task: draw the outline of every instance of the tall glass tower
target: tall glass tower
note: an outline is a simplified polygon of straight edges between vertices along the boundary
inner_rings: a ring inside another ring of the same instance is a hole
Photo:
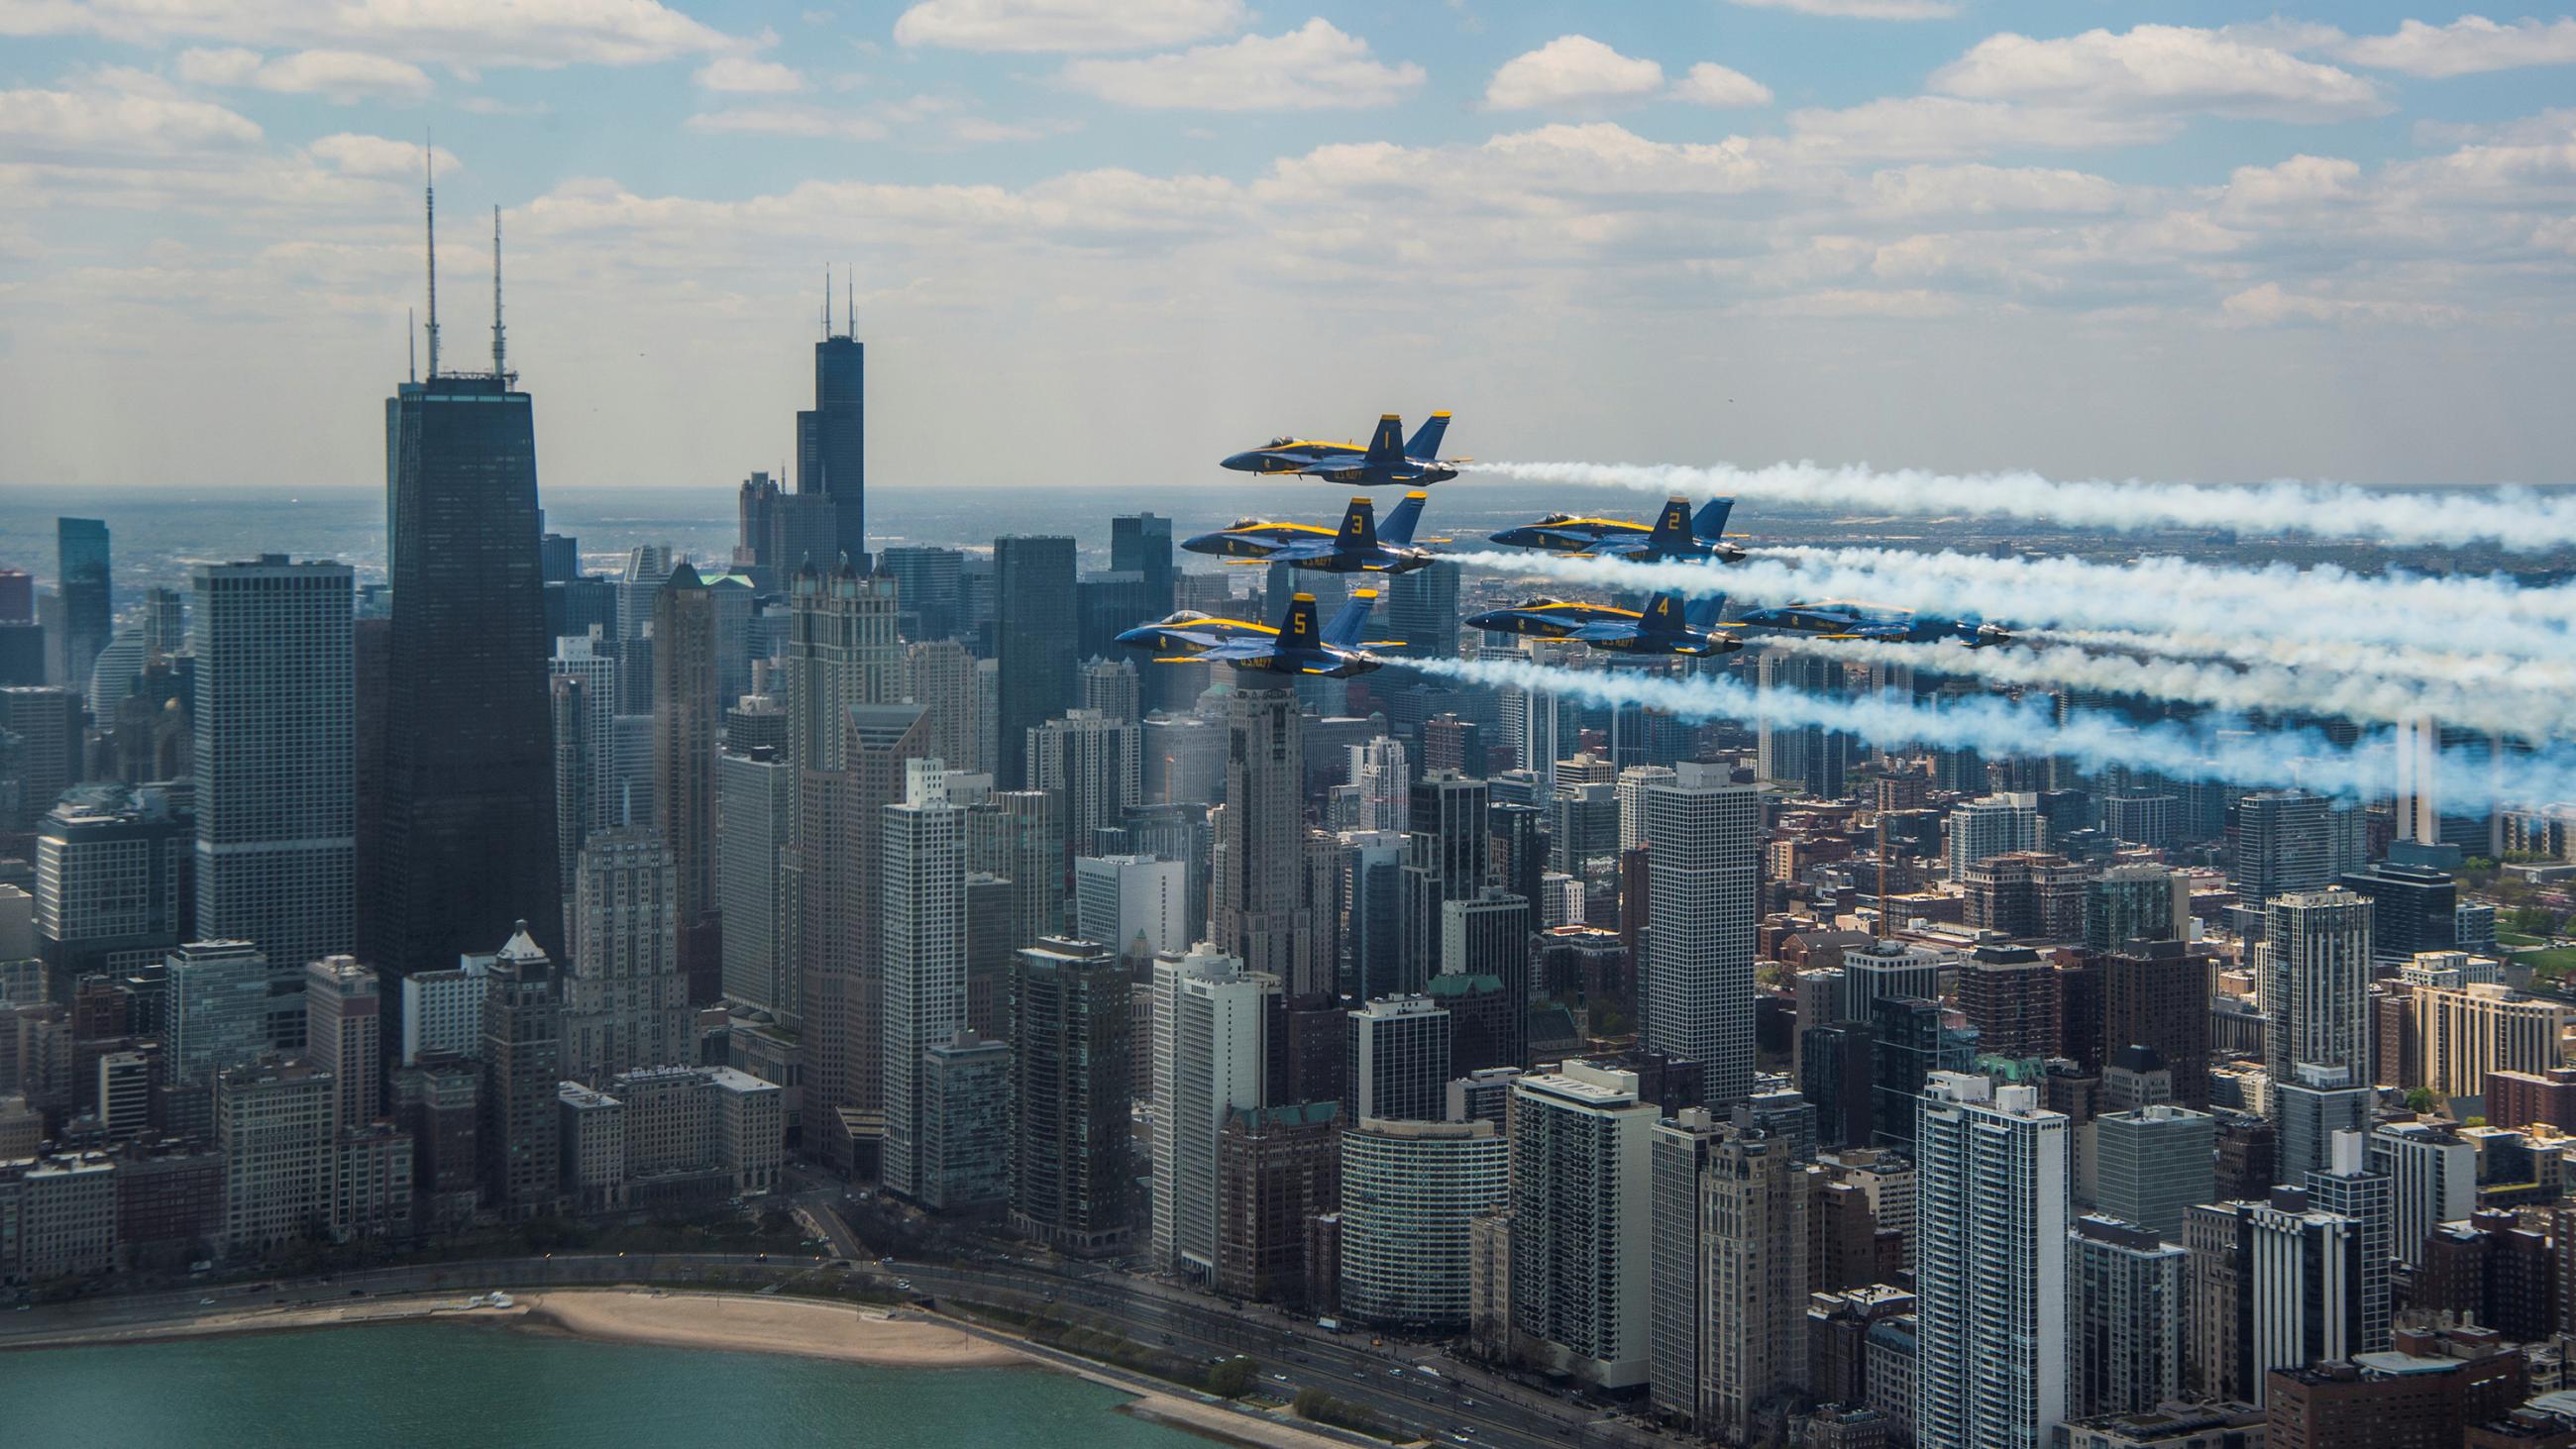
[[[841,333],[830,329],[829,279],[822,317],[825,335],[815,346],[815,406],[798,414],[798,493],[830,497],[839,551],[865,568],[864,493],[865,450],[864,345],[855,338],[854,303]]]

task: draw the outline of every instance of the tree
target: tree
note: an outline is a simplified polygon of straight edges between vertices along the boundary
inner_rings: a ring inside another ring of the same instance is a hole
[[[2412,1089],[2406,1094],[2406,1103],[2410,1110],[2420,1114],[2431,1114],[2436,1110],[2437,1104],[2436,1096],[2429,1088],[2420,1086]]]
[[[1220,1398],[1231,1399],[1241,1397],[1251,1386],[1257,1367],[1253,1360],[1238,1355],[1210,1367],[1207,1376],[1208,1391]]]

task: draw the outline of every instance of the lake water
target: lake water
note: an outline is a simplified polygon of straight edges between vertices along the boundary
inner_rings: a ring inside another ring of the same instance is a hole
[[[0,1354],[1,1442],[30,1449],[306,1449],[319,1445],[364,1445],[400,1449],[673,1449],[702,1445],[748,1449],[960,1449],[964,1446],[1041,1445],[1055,1449],[1206,1449],[1207,1439],[1118,1412],[1126,1396],[1070,1376],[1036,1369],[881,1370],[821,1360],[582,1342],[485,1325],[415,1324]]]

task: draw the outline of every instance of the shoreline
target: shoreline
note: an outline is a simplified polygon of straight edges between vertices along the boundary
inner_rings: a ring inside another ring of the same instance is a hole
[[[517,1332],[612,1344],[805,1357],[886,1369],[1019,1368],[1069,1374],[1124,1396],[1113,1411],[1216,1440],[1263,1449],[1318,1449],[1351,1441],[1282,1414],[1250,1411],[1191,1396],[1175,1385],[1146,1385],[1106,1366],[1022,1342],[1005,1332],[871,1307],[788,1297],[630,1286],[556,1289],[513,1294],[510,1307],[469,1306],[454,1292],[375,1298],[360,1304],[313,1305],[225,1312],[96,1330],[73,1330],[38,1341],[0,1344],[0,1353],[125,1346],[257,1334],[276,1334],[409,1323],[487,1324]]]

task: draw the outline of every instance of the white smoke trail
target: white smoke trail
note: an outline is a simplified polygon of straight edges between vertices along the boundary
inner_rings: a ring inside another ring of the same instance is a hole
[[[1678,679],[1556,668],[1523,661],[1417,659],[1404,662],[1425,672],[1620,705],[1635,704],[1687,718],[1767,719],[1786,726],[1815,726],[1855,736],[1875,748],[1966,748],[1997,757],[2059,757],[2091,772],[2119,765],[2181,781],[2210,781],[2252,787],[2298,787],[2336,796],[2368,798],[2392,793],[2395,752],[2389,735],[2376,734],[2347,749],[2310,730],[2243,731],[2165,723],[2136,726],[2100,715],[2080,714],[2061,725],[2044,708],[1986,695],[1937,707],[1896,695],[1822,696],[1782,688],[1758,692],[1736,679],[1712,676]],[[2445,754],[2435,783],[2446,808],[2466,811],[2576,798],[2576,750],[2551,747],[2494,763]]]
[[[2367,578],[2334,568],[2229,570],[2161,557],[2110,566],[2063,558],[1992,558],[1952,553],[1831,549],[1770,551],[1728,567],[1487,550],[1450,556],[1464,567],[1636,590],[1676,590],[1699,596],[1723,592],[1740,602],[1779,603],[1826,598],[1857,599],[1943,617],[1971,615],[2015,627],[2170,632],[2443,650],[2470,639],[2479,650],[2546,662],[2576,655],[2576,636],[2561,617],[2576,619],[2576,589],[2516,590],[2496,579]]]
[[[2576,703],[2562,695],[2521,690],[2467,689],[2445,684],[2410,684],[2364,674],[2297,671],[2269,664],[2240,669],[2227,664],[2087,651],[2071,646],[1970,649],[1961,643],[1901,644],[1861,640],[1831,642],[1780,635],[1763,641],[1766,648],[1862,663],[1908,664],[1927,671],[2012,685],[2053,685],[2191,703],[2233,713],[2306,713],[2390,726],[2430,715],[2443,723],[2516,737],[2537,744],[2569,734],[2576,721]]]
[[[2246,664],[2319,669],[2473,689],[2500,689],[2558,693],[2576,720],[2576,666],[2477,653],[2455,654],[2408,647],[2229,638],[2203,634],[2150,634],[2102,630],[2042,630],[2023,636],[2036,641],[2062,643],[2093,649],[2186,658],[2223,659]]]
[[[2025,471],[1950,476],[1910,468],[1883,472],[1863,465],[1836,467],[1805,461],[1761,467],[1608,464],[1575,462],[1478,463],[1471,470],[1519,480],[1633,488],[1915,516],[1974,515],[2028,519],[2130,532],[2170,528],[2204,528],[2405,545],[2456,545],[2487,541],[2514,552],[2541,552],[2576,544],[2576,494],[2511,485],[2400,492],[2331,482],[2276,481],[2252,486],[2055,480]]]

